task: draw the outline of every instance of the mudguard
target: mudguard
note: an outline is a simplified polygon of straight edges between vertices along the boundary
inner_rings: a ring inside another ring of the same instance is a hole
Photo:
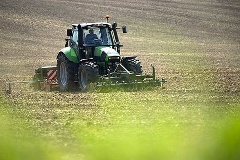
[[[69,59],[67,60],[71,61],[75,63],[79,63],[79,60],[77,55],[74,49],[70,47],[66,47],[62,49],[58,52],[61,53],[61,52],[65,54],[65,56]]]

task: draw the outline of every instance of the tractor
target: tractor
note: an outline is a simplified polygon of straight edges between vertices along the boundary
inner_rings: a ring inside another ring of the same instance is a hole
[[[127,33],[127,26],[118,27],[116,22],[111,24],[108,22],[109,16],[106,16],[107,20],[106,22],[72,24],[72,28],[67,30],[67,37],[65,40],[65,47],[58,52],[57,59],[57,66],[49,66],[38,68],[35,72],[33,80],[40,89],[42,83],[58,86],[60,91],[71,91],[80,90],[81,92],[85,92],[89,90],[90,86],[99,86],[97,87],[106,86],[136,86],[140,85],[144,87],[146,85],[161,85],[166,82],[164,79],[156,79],[154,66],[152,66],[152,74],[143,74],[141,63],[137,58],[137,56],[120,56],[120,49],[122,46],[119,41],[118,30],[122,30],[123,33]]]

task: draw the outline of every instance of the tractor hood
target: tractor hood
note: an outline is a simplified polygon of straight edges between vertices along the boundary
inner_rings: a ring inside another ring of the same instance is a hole
[[[99,47],[95,47],[94,54],[95,57],[102,57],[100,58],[105,59],[109,57],[120,57],[120,54],[118,52],[111,48],[107,46],[97,46]]]

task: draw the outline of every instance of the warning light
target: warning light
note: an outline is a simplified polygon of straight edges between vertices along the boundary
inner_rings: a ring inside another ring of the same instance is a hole
[[[106,16],[107,22],[108,24],[108,19],[111,17],[107,14]]]

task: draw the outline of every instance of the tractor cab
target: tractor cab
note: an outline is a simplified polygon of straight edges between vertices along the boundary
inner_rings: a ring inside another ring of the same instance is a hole
[[[65,39],[66,41],[65,47],[70,47],[74,48],[75,53],[76,53],[79,60],[84,59],[94,58],[100,48],[108,48],[108,51],[109,51],[111,47],[112,51],[112,52],[116,52],[120,55],[120,47],[121,47],[117,32],[117,23],[114,22],[113,24],[100,22],[101,23],[90,23],[74,24],[72,25],[72,29],[67,29],[67,34],[70,38]],[[123,26],[123,33],[126,33],[126,26]]]
[[[117,24],[115,22],[112,24],[104,22],[98,23],[91,23],[73,24],[71,29],[67,29],[67,35],[71,38],[66,39],[66,43],[65,48],[69,48],[71,50],[66,55],[69,60],[75,59],[75,63],[80,63],[78,62],[93,60],[99,67],[99,72],[101,76],[107,74],[108,70],[113,71],[116,69],[117,63],[120,63],[121,59],[120,54],[120,47],[121,47],[118,36],[117,31]],[[126,26],[124,26],[123,33],[126,33]],[[76,55],[75,58],[72,57],[72,55]]]
[[[109,26],[111,25],[103,24],[99,24],[97,25],[91,25],[83,28],[83,40],[84,46],[110,46],[112,47],[114,43],[113,42],[113,38],[111,34],[110,28]]]

